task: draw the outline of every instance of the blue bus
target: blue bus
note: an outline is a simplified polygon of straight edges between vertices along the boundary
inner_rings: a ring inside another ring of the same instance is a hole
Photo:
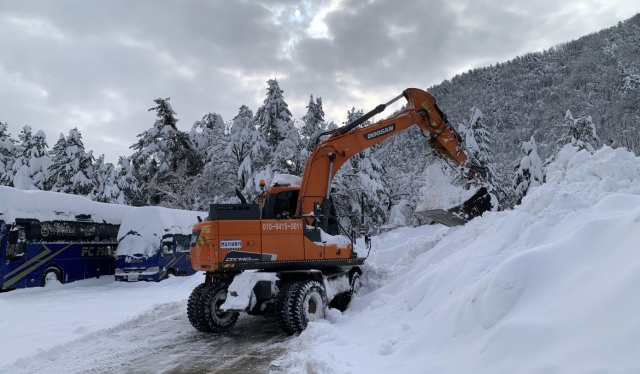
[[[193,225],[201,218],[206,216],[207,212],[196,212],[157,207],[138,207],[131,210],[123,220],[118,233],[118,245],[115,255],[115,280],[133,282],[142,280],[149,281],[159,281],[167,278],[171,275],[176,276],[192,275],[196,271],[191,267],[190,254],[190,238]]]
[[[7,290],[19,288],[44,286],[53,280],[63,283],[114,274],[115,268],[113,255],[117,244],[117,234],[120,223],[131,207],[94,202],[84,197],[44,191],[23,191],[8,187],[0,187],[0,289]]]

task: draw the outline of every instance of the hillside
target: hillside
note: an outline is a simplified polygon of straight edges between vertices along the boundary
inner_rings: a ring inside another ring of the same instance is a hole
[[[561,136],[559,127],[568,109],[576,116],[582,114],[591,116],[601,142],[615,147],[622,146],[638,154],[640,150],[640,14],[615,26],[570,42],[558,45],[542,52],[530,53],[507,62],[467,72],[429,88],[454,125],[468,122],[471,108],[475,106],[482,111],[494,138],[494,150],[499,167],[508,178],[513,169],[513,164],[521,158],[520,144],[534,135],[538,143],[540,156],[544,159],[553,154],[557,141]]]

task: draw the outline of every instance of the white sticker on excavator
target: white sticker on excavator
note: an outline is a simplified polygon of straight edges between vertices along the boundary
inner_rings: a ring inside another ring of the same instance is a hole
[[[242,247],[242,240],[236,239],[221,239],[220,242],[220,248],[223,250],[237,249],[241,249]]]

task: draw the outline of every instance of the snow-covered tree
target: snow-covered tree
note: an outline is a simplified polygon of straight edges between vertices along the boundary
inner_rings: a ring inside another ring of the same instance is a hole
[[[238,114],[232,121],[226,153],[231,159],[231,169],[236,171],[237,180],[239,189],[243,190],[247,183],[252,173],[252,161],[251,157],[254,141],[258,136],[253,120],[253,113],[246,105],[242,105],[239,110]]]
[[[494,159],[494,153],[492,149],[492,142],[491,135],[486,124],[483,113],[478,108],[474,107],[469,111],[471,112],[468,124],[464,128],[464,138],[466,147],[469,152],[469,158],[477,160],[480,167],[487,168],[482,182],[492,189],[495,189],[495,175],[496,173]]]
[[[46,142],[46,135],[41,129],[33,135],[30,126],[24,126],[19,136],[20,145],[21,151],[13,165],[13,183],[14,187],[22,190],[45,190],[46,184],[48,177],[48,169],[51,164],[51,160],[47,151],[48,146]]]
[[[275,151],[279,143],[286,138],[290,130],[293,126],[292,115],[288,108],[288,104],[284,101],[283,93],[276,79],[272,79],[267,81],[268,86],[267,91],[267,95],[262,106],[258,109],[255,116],[255,120],[258,128],[270,149],[269,156],[271,152]]]
[[[101,155],[94,164],[94,188],[89,197],[91,199],[98,202],[122,204],[125,203],[118,200],[122,197],[122,192],[118,186],[118,174],[113,164],[104,162],[104,155]]]
[[[0,122],[0,185],[11,186],[12,184],[12,179],[13,175],[12,168],[16,158],[16,142],[8,131],[8,124]]]
[[[53,191],[86,196],[92,192],[95,186],[95,178],[93,166],[94,159],[91,151],[86,152],[81,135],[77,128],[70,129],[68,137],[61,134],[51,153],[52,163],[49,167],[49,177],[47,183],[48,188]]]
[[[219,148],[226,148],[226,142],[225,125],[221,115],[214,113],[208,113],[199,121],[195,122],[189,134],[191,140],[200,154],[205,155],[213,153],[221,153]]]
[[[189,204],[180,200],[187,196],[182,194],[178,190],[187,189],[191,179],[201,171],[203,166],[202,158],[189,138],[189,135],[177,129],[177,119],[168,99],[159,98],[153,101],[158,105],[148,110],[156,112],[156,121],[151,128],[138,135],[140,139],[130,147],[135,151],[131,157],[135,174],[141,183],[141,188],[147,204],[154,205],[161,204],[172,207],[185,206]]]
[[[512,184],[518,204],[531,188],[539,186],[543,183],[544,179],[543,163],[537,152],[537,146],[534,137],[532,136],[529,142],[523,142],[521,148],[525,155],[522,159],[514,175]]]
[[[301,139],[298,130],[293,126],[287,128],[283,138],[277,146],[273,155],[273,164],[275,169],[280,173],[290,174],[294,175],[301,176],[304,170],[309,153],[306,148],[306,144]]]
[[[304,124],[301,128],[300,134],[303,142],[304,142],[308,151],[311,152],[315,144],[314,145],[315,140],[320,133],[324,131],[325,124],[324,121],[324,112],[322,106],[322,100],[319,96],[314,102],[312,94],[307,108],[308,110],[306,114],[302,119]]]
[[[129,158],[121,155],[118,160],[117,171],[117,185],[120,193],[117,199],[117,204],[140,206],[145,202],[140,189],[139,182],[135,175],[135,172]]]
[[[581,149],[585,149],[592,153],[596,151],[592,144],[597,144],[598,138],[595,125],[593,124],[591,116],[585,115],[580,115],[578,118],[574,119],[570,111],[566,110],[565,118],[561,126],[562,130],[562,135],[558,142],[558,149],[567,144],[570,144]]]

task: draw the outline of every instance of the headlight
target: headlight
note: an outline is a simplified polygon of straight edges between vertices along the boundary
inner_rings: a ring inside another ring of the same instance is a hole
[[[158,273],[160,269],[158,268],[160,267],[149,267],[151,268],[147,268],[145,272],[154,273]]]
[[[122,269],[120,268],[116,268],[115,270],[115,274],[120,274],[124,273]]]

